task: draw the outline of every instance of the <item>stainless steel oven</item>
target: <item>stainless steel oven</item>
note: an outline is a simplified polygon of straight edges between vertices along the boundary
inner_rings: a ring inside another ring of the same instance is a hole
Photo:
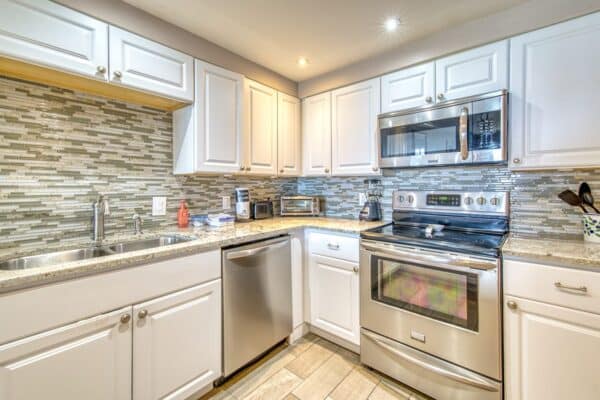
[[[501,399],[502,391],[500,304],[499,258],[468,255],[362,239],[360,254],[361,339],[361,361],[422,390],[436,398],[474,400]]]
[[[500,91],[479,96],[462,99],[427,107],[379,115],[379,164],[381,168],[396,167],[408,167],[479,163],[501,163],[507,161],[507,111],[508,95],[506,91]]]

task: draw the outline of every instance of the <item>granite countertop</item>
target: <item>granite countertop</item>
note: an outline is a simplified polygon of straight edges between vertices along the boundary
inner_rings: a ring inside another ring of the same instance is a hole
[[[503,256],[508,259],[520,259],[528,261],[537,262],[572,268],[582,269],[600,272],[600,244],[592,243],[581,240],[564,240],[533,238],[528,238],[511,235],[505,243],[502,249]]]
[[[154,262],[159,260],[193,254],[234,244],[239,244],[286,233],[296,228],[310,228],[349,233],[356,233],[383,225],[388,222],[370,222],[346,219],[319,217],[279,217],[270,219],[239,223],[229,227],[171,228],[152,231],[135,237],[131,235],[113,235],[102,243],[108,245],[112,243],[173,234],[189,236],[195,240],[162,247],[111,255],[92,259],[70,262],[35,268],[5,271],[0,269],[0,293],[88,275],[111,271],[136,265]],[[21,256],[9,250],[0,252],[0,261]],[[73,248],[72,244],[67,248],[55,248],[50,251],[58,251]],[[92,244],[88,241],[82,243],[77,247],[85,247]]]

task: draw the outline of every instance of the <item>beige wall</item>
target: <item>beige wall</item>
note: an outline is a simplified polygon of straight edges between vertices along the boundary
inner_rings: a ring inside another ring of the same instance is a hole
[[[297,83],[279,74],[189,32],[118,0],[54,0],[59,3],[150,39],[181,51],[208,62],[242,74],[248,77],[285,93],[295,96],[297,95]]]
[[[301,98],[370,78],[445,55],[505,38],[595,11],[600,10],[600,0],[531,0],[525,3],[492,15],[475,20],[410,43],[384,54],[339,69],[299,83],[298,88],[298,93]]]

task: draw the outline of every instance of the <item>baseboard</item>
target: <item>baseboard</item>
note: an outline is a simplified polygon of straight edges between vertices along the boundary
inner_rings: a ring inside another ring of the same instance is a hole
[[[302,323],[293,329],[292,333],[289,337],[289,343],[292,344],[304,336],[308,333],[309,333],[309,329],[308,324],[304,323]]]
[[[305,325],[309,325],[309,331],[327,340],[347,349],[360,355],[360,346],[338,337],[312,325],[307,324]]]

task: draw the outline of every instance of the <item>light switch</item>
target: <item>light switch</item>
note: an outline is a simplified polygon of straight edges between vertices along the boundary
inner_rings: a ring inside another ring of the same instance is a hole
[[[231,207],[231,198],[228,196],[222,196],[222,206],[223,210],[229,210]]]
[[[166,215],[166,197],[162,196],[158,196],[157,198],[156,196],[152,198],[152,215],[155,216],[162,216]]]

